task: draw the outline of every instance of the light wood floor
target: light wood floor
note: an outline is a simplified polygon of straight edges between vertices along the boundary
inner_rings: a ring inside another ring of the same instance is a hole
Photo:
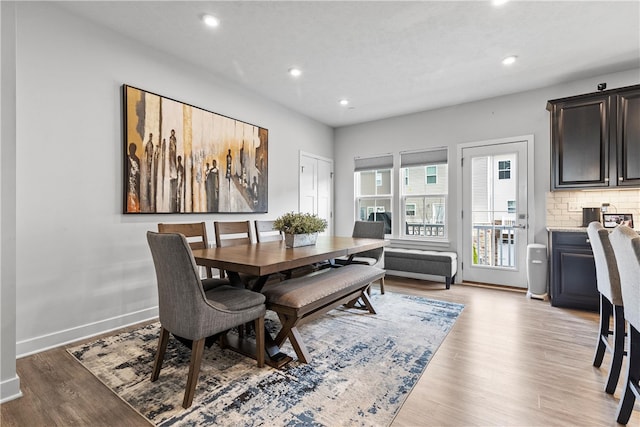
[[[433,358],[393,422],[393,427],[414,426],[568,426],[614,426],[622,381],[613,397],[603,392],[609,360],[608,354],[601,369],[592,368],[592,358],[596,340],[597,314],[551,307],[548,302],[527,299],[524,293],[456,284],[446,291],[443,284],[388,277],[385,284],[389,291],[408,293],[465,304],[465,309],[452,330]],[[15,426],[147,426],[146,421],[118,398],[66,353],[63,347],[18,360],[17,368],[24,397],[1,405],[0,426]],[[638,401],[628,426],[640,426],[640,403]]]

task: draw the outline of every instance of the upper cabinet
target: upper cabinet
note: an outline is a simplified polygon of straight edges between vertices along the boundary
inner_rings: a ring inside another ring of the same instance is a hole
[[[634,88],[617,93],[617,131],[616,135],[617,147],[617,186],[631,186],[640,187],[640,85]]]
[[[630,87],[548,101],[547,108],[551,114],[552,165],[551,190],[618,187],[623,186],[640,187],[640,85]]]

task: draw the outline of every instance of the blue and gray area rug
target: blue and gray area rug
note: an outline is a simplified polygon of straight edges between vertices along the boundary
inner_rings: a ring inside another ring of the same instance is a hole
[[[269,367],[258,369],[254,361],[214,345],[205,351],[193,405],[187,411],[181,407],[186,381],[191,350],[171,338],[159,380],[153,383],[149,380],[158,340],[159,323],[153,324],[69,349],[73,356],[120,397],[156,425],[287,426],[378,426],[389,425],[463,309],[463,305],[392,293],[372,296],[378,315],[372,315],[364,311],[337,309],[318,319],[300,327],[300,332],[311,354],[312,363],[302,364],[295,360],[280,371]],[[279,329],[278,318],[267,311],[269,328]],[[295,358],[295,353],[287,341],[282,350]]]

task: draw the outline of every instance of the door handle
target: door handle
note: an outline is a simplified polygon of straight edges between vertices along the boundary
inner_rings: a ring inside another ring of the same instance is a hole
[[[517,224],[513,225],[513,228],[523,229],[527,229],[528,227],[528,225],[526,224]]]

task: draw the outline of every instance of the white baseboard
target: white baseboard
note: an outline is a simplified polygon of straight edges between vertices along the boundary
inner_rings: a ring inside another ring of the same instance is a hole
[[[20,379],[16,374],[13,378],[0,382],[0,404],[16,399],[22,396],[22,393],[20,389]]]
[[[153,319],[158,317],[158,306],[127,314],[80,326],[17,342],[16,345],[16,358],[20,358],[44,351],[67,344],[101,334],[117,329]]]

